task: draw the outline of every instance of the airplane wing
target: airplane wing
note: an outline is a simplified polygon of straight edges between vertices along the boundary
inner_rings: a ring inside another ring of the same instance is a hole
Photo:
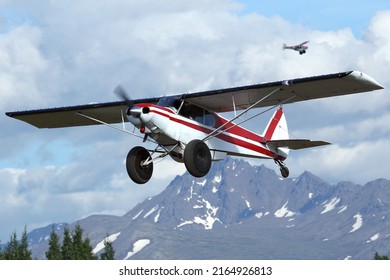
[[[259,108],[308,100],[371,91],[384,88],[368,75],[355,71],[332,74],[267,83],[231,88],[184,94],[172,95],[171,97],[181,98],[188,102],[212,111],[219,112],[226,112],[235,110],[246,109],[251,106]],[[99,123],[78,115],[80,113],[99,120],[106,123],[119,123],[123,121],[122,117],[129,106],[123,101],[118,102],[98,103],[92,104],[35,110],[12,112],[7,112],[6,115],[26,122],[39,128],[54,128],[75,126],[92,125]],[[134,104],[141,103],[157,103],[160,97],[133,100]],[[277,91],[270,96],[267,97],[272,91]]]
[[[304,42],[297,46],[302,46],[310,42],[308,41],[306,41]]]
[[[189,102],[202,107],[211,111],[221,112],[225,112],[243,109],[247,108],[265,97],[274,90],[281,89],[276,92],[253,107],[265,107],[277,105],[282,103],[285,104],[315,99],[331,97],[383,89],[383,87],[368,75],[355,71],[350,71],[333,74],[288,80],[224,89],[186,94],[181,97]]]
[[[55,128],[76,126],[93,125],[99,124],[99,123],[87,118],[77,115],[80,113],[99,120],[109,124],[122,122],[123,120],[127,121],[125,114],[129,106],[126,101],[120,101],[118,102],[96,103],[84,105],[33,110],[27,111],[7,112],[6,115],[26,122],[38,128]],[[151,98],[149,99],[142,99],[132,100],[134,104],[141,103],[156,103],[159,98]]]

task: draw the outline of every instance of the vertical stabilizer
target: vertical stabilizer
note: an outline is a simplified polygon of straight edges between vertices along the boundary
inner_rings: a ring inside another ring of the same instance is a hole
[[[275,140],[285,140],[289,139],[289,135],[288,130],[286,118],[285,116],[282,108],[279,108],[274,114],[270,120],[262,136],[264,137],[266,142],[268,141]]]
[[[289,139],[289,135],[288,130],[286,118],[282,109],[283,108],[279,108],[274,114],[270,120],[264,132],[263,137],[269,148],[274,150],[274,152],[281,156],[285,158],[289,155],[289,147],[281,147],[275,144],[275,142],[285,141]]]

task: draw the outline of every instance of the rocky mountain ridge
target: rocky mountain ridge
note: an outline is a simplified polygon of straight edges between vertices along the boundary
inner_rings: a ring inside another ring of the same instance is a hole
[[[348,182],[341,182],[335,185],[330,184],[309,172],[305,172],[297,178],[284,179],[264,166],[252,166],[243,160],[228,158],[223,161],[214,163],[208,175],[202,178],[195,178],[187,173],[174,179],[163,192],[140,203],[123,216],[95,215],[76,222],[83,227],[98,255],[103,239],[108,236],[113,242],[117,259],[371,259],[375,252],[390,256],[390,181],[381,178],[361,186]],[[47,247],[47,231],[40,230],[29,233],[34,254],[38,258],[44,258],[44,252]]]

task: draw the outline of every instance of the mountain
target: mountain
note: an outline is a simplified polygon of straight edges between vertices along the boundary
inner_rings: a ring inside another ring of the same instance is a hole
[[[123,216],[94,215],[75,222],[70,227],[78,223],[91,240],[97,254],[102,252],[103,239],[108,236],[113,242],[116,259],[372,259],[375,252],[385,255],[390,255],[390,181],[381,179],[370,182],[363,186],[347,182],[341,182],[335,185],[330,184],[309,172],[305,172],[297,178],[283,179],[272,170],[262,166],[253,166],[242,160],[228,158],[223,161],[214,163],[208,175],[202,178],[195,178],[187,173],[174,179],[163,192],[140,203]],[[49,234],[53,226],[33,231],[29,235],[33,255],[38,258],[44,258]],[[62,234],[64,225],[58,224],[58,232]]]

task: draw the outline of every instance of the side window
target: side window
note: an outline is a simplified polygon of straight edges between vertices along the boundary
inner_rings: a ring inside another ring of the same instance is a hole
[[[205,125],[213,127],[215,124],[215,120],[214,115],[213,115],[209,112],[206,110],[204,110],[204,123]]]
[[[214,126],[215,122],[214,116],[204,109],[193,105],[187,104],[185,104],[181,109],[179,113],[181,115],[197,122],[208,126]]]

